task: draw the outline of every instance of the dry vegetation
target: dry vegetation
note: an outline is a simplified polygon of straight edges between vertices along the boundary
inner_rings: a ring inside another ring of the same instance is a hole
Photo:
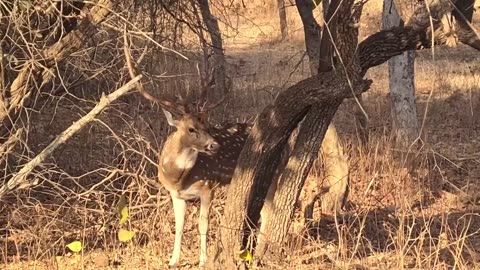
[[[353,120],[355,101],[347,100],[336,115],[335,122],[348,155],[351,172],[349,203],[343,214],[333,217],[316,215],[318,222],[310,226],[308,235],[298,226],[293,226],[285,256],[278,265],[266,265],[273,269],[480,269],[480,53],[462,45],[455,48],[437,48],[433,51],[421,51],[416,61],[417,102],[422,129],[422,148],[416,152],[417,169],[409,173],[391,142],[387,64],[371,69],[367,75],[375,82],[364,98],[369,118],[370,141],[367,145],[359,145]],[[34,175],[42,184],[36,187],[11,193],[0,201],[0,252],[2,269],[57,269],[56,256],[70,257],[65,245],[73,240],[79,239],[85,244],[81,265],[70,265],[68,269],[77,267],[85,269],[158,269],[166,266],[173,245],[174,219],[170,201],[162,188],[154,185],[156,156],[168,131],[167,125],[157,106],[153,106],[137,94],[133,93],[122,98],[59,149]],[[271,101],[278,90],[307,76],[309,71],[307,59],[304,55],[303,32],[295,7],[288,7],[289,38],[281,42],[274,1],[261,1],[242,10],[241,17],[221,11],[225,35],[228,73],[233,79],[233,92],[224,106],[225,114],[215,116],[215,121],[243,121],[252,119],[256,112]],[[58,67],[60,76],[48,87],[59,90],[39,95],[33,108],[27,111],[28,128],[21,133],[22,144],[15,146],[6,159],[1,161],[3,179],[11,178],[11,172],[39,153],[51,140],[92,108],[99,99],[101,92],[109,92],[126,81],[123,53],[121,16],[138,23],[138,29],[148,28],[149,20],[141,20],[141,8],[136,15],[125,12],[106,22],[84,48]],[[157,96],[170,96],[178,92],[196,94],[198,82],[194,65],[200,58],[196,53],[195,38],[184,29],[182,42],[186,46],[176,48],[191,59],[185,60],[175,54],[151,48],[141,68],[148,72],[146,88]],[[196,265],[198,251],[197,208],[189,207],[181,262],[187,267]],[[127,227],[138,232],[132,243],[125,244],[117,241],[118,218],[115,205],[123,193],[128,197],[131,212]],[[381,1],[372,1],[366,6],[361,26],[362,38],[380,28]],[[216,241],[215,231],[222,214],[222,192],[218,194],[212,213],[210,244]],[[130,35],[137,45],[133,50],[136,59],[141,53],[146,39],[134,33]],[[322,180],[321,163],[314,167],[311,182]],[[173,47],[172,42],[167,40],[164,45]],[[477,15],[476,27],[480,26]]]

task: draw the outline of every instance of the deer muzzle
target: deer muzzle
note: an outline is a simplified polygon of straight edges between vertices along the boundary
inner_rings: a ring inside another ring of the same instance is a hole
[[[219,148],[220,148],[220,144],[215,141],[214,141],[207,143],[205,146],[205,152],[210,155],[212,155],[218,152]]]

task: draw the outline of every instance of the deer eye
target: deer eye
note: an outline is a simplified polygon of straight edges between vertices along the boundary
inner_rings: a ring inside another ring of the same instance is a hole
[[[197,132],[194,128],[190,128],[188,129],[189,133],[196,133]]]

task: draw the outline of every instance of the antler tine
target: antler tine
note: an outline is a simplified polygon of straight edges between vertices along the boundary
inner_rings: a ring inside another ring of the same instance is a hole
[[[178,93],[174,95],[178,100],[178,106],[181,106],[184,113],[190,113],[189,105],[187,100],[182,94]]]
[[[215,103],[209,105],[207,101],[203,104],[201,112],[208,112],[216,108],[222,104],[225,100],[226,98],[226,94]],[[227,93],[229,93],[229,91],[228,91],[232,86],[232,81],[227,75],[226,79],[227,79],[225,87],[226,87]],[[208,82],[209,86],[213,81],[214,84],[214,79],[213,74],[212,72],[212,77],[209,83]]]
[[[154,102],[160,104],[164,108],[168,110],[172,110],[174,112],[182,114],[188,113],[187,112],[184,107],[169,101],[156,98],[151,95],[144,90],[143,86],[140,82],[137,86],[137,90],[147,99]],[[129,73],[132,78],[136,77],[136,72],[134,64],[132,62],[132,57],[130,53],[129,44],[127,36],[127,30],[125,25],[124,32],[124,52]],[[143,59],[143,53],[141,59]]]
[[[211,111],[219,106],[225,101],[226,97],[224,95],[220,100],[213,104],[207,104],[207,102],[202,106],[201,111],[202,112],[207,112]]]
[[[158,104],[165,109],[172,111],[179,114],[186,114],[188,113],[188,109],[182,104],[178,104],[167,100],[161,99],[154,97],[142,89],[140,90],[139,88],[139,91],[145,98]]]
[[[204,76],[203,76],[198,63],[197,62],[196,66],[198,74],[200,80],[200,84],[201,90],[199,100],[197,104],[197,109],[199,109],[200,104],[206,102],[208,96],[207,95],[207,84],[206,84]]]
[[[207,105],[208,103],[208,89],[211,88],[212,83],[214,83],[214,68],[212,67],[209,73],[205,69],[205,74],[202,75],[202,73],[199,67],[198,62],[196,66],[197,69],[201,85],[201,90],[200,97],[198,102],[196,102],[197,112],[201,113],[203,112],[207,112],[217,107],[224,101],[225,97],[224,97],[219,101],[216,103],[212,105]],[[207,79],[208,76],[208,81]]]

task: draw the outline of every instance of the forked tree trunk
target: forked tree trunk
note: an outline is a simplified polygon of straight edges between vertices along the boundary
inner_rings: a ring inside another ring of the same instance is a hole
[[[337,149],[340,145],[338,141],[333,141],[339,137],[328,133],[337,132],[332,124],[324,126],[326,123],[317,123],[325,114],[324,108],[313,105],[306,117],[292,133],[284,150],[274,178],[270,187],[264,204],[261,213],[262,222],[257,240],[258,245],[256,251],[257,256],[261,256],[274,245],[276,250],[284,235],[288,231],[295,208],[307,181],[314,181],[313,186],[324,185],[305,196],[306,205],[303,215],[306,221],[304,227],[312,219],[313,207],[321,193],[326,196],[321,197],[322,205],[332,206],[332,212],[340,208],[344,201],[347,181],[333,177],[328,177],[321,183],[315,178],[304,178],[303,173],[308,174],[313,163],[319,156],[319,148],[321,144],[321,157],[327,156],[329,162],[324,166],[332,166],[326,170],[340,175],[344,171],[348,171],[347,163],[343,155],[343,149]],[[287,183],[292,175],[291,172],[297,172],[301,171],[302,177],[291,182]],[[300,150],[307,153],[307,158],[303,163],[297,156]],[[335,156],[338,163],[332,162],[336,159],[330,155],[331,151],[339,155]],[[308,134],[308,138],[298,137],[299,134]],[[323,143],[317,140],[324,138]],[[325,194],[324,190],[330,191]],[[302,165],[307,167],[301,169]]]
[[[297,143],[288,164],[279,181],[279,193],[288,194],[282,190],[291,190],[290,196],[275,196],[273,203],[281,208],[275,210],[279,214],[271,224],[275,230],[267,232],[274,235],[273,245],[282,247],[293,211],[293,205],[313,160],[316,138],[321,142],[325,129],[342,100],[367,90],[371,81],[362,79],[369,68],[383,63],[392,57],[401,54],[405,51],[427,47],[431,44],[425,28],[399,27],[377,32],[358,44],[358,30],[356,26],[359,20],[363,1],[358,1],[352,10],[352,0],[342,0],[337,12],[338,24],[333,27],[337,37],[336,45],[345,66],[339,64],[334,71],[325,72],[301,81],[279,94],[272,105],[266,107],[258,116],[242,151],[227,195],[224,218],[220,227],[220,240],[217,245],[216,262],[228,269],[233,269],[238,259],[238,252],[244,248],[255,249],[253,229],[256,228],[265,197],[280,162],[281,154],[291,134],[298,126],[299,122],[305,119],[299,131],[298,138],[306,138],[303,145]],[[313,125],[306,125],[308,119],[317,119],[309,114],[314,111],[319,121],[312,121]],[[419,12],[416,19],[423,20],[424,13]],[[315,127],[317,137],[309,137]],[[253,256],[262,256],[261,251]]]
[[[267,217],[267,219],[262,221],[268,224],[262,225],[265,229],[261,231],[257,247],[255,251],[257,258],[262,259],[263,256],[268,256],[274,254],[278,254],[281,250],[284,238],[287,234],[291,224],[297,200],[314,161],[318,156],[319,150],[329,125],[341,102],[340,100],[333,100],[326,106],[319,106],[315,104],[309,111],[300,125],[298,134],[294,148],[290,156],[287,164],[283,172],[278,180],[277,189],[273,200],[272,215]]]
[[[279,16],[280,27],[282,40],[286,39],[288,36],[287,20],[285,4],[285,0],[277,0],[277,5]]]
[[[347,193],[349,169],[347,160],[334,125],[330,124],[325,136],[321,151],[322,155],[320,157],[325,165],[325,178],[322,185],[320,185],[322,190],[329,190],[321,199],[322,212],[330,214],[333,214],[342,207]],[[316,34],[317,36],[313,38],[305,36],[305,43],[309,60],[312,75],[316,75],[319,72],[331,70],[334,64],[326,59],[332,59],[332,48],[329,31],[324,27],[322,36],[320,38],[320,31],[313,32],[309,29],[308,35],[312,36]],[[301,0],[297,0],[297,7],[304,26],[306,35],[310,25],[319,25],[311,14],[312,10],[303,7],[309,4],[312,5],[310,1]],[[323,2],[323,14],[327,19],[329,1],[325,0]],[[317,196],[308,196],[306,205],[313,205],[314,201]],[[305,210],[306,215],[304,214],[306,220],[312,219],[311,212]],[[332,7],[334,8],[338,7],[338,1],[334,1]],[[320,48],[323,48],[317,53],[310,54]],[[332,16],[333,12],[328,16]]]
[[[389,69],[389,80],[391,104],[392,104],[393,132],[397,144],[400,148],[405,149],[413,143],[418,136],[418,124],[415,94],[414,67],[415,51],[407,51],[401,55],[393,57],[388,61]],[[402,21],[396,10],[393,0],[385,0],[383,11],[383,29],[389,29],[400,25]]]
[[[365,81],[356,75],[361,73],[359,65],[355,64],[354,55],[359,29],[345,26],[352,17],[352,0],[344,0],[336,15],[342,26],[337,29],[333,27],[333,31],[337,31],[340,38],[337,47],[345,62],[349,63],[347,70],[339,68],[335,71],[325,72],[302,81],[282,92],[278,95],[273,105],[266,107],[258,117],[243,150],[233,177],[226,203],[224,223],[220,231],[221,236],[222,254],[217,258],[225,260],[226,267],[232,267],[235,255],[241,248],[248,246],[252,228],[256,228],[262,206],[276,169],[280,162],[282,152],[293,130],[298,127],[299,121],[306,119],[300,127],[298,138],[302,138],[300,142],[296,143],[292,155],[280,178],[278,186],[280,196],[274,196],[275,216],[274,221],[267,219],[268,226],[276,231],[268,230],[270,241],[262,244],[275,243],[282,244],[290,225],[294,207],[302,186],[313,162],[316,157],[325,132],[334,114],[344,97],[349,96],[352,92],[357,94],[368,89],[371,81]],[[259,251],[256,256],[260,256],[266,247],[259,246]],[[355,13],[358,18],[361,13]],[[347,71],[348,75],[343,72]]]

